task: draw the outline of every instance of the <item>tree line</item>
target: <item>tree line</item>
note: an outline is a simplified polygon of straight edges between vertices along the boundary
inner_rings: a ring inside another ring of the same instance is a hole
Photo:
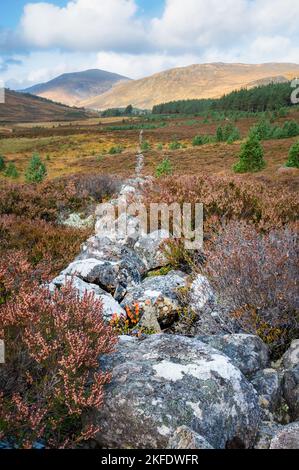
[[[234,111],[257,112],[274,111],[286,107],[292,106],[291,97],[292,91],[291,82],[273,83],[267,85],[263,85],[249,89],[242,88],[225,95],[218,99],[198,99],[175,101],[154,106],[152,110],[153,114],[197,114],[206,113],[210,111]]]

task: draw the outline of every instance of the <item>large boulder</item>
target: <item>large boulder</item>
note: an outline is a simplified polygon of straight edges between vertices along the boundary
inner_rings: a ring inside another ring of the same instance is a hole
[[[73,287],[77,290],[78,293],[81,298],[87,293],[89,294],[92,293],[96,299],[101,300],[103,309],[103,317],[106,321],[110,321],[115,313],[120,316],[125,315],[125,311],[115,299],[111,295],[100,288],[99,286],[85,282],[81,279],[75,276],[70,276],[60,275],[52,281],[49,287],[50,291],[54,292],[55,289],[59,289],[63,286],[68,282],[71,282]]]
[[[292,369],[287,370],[284,375],[283,380],[283,394],[287,404],[288,404],[291,417],[294,420],[299,420],[299,365],[298,365]]]
[[[260,422],[260,411],[256,392],[252,386],[228,358],[198,340],[179,336],[162,334],[149,336],[143,341],[133,338],[125,337],[121,338],[116,352],[101,359],[101,369],[112,371],[112,382],[106,387],[104,404],[97,412],[89,417],[94,422],[99,425],[101,429],[97,437],[98,444],[103,447],[126,449],[132,448],[155,449],[165,449],[179,426],[186,426],[204,438],[213,448],[221,448],[237,446],[249,448],[253,445]]]
[[[146,265],[148,270],[152,270],[156,268],[162,267],[167,265],[168,261],[166,257],[161,248],[161,244],[166,240],[170,238],[169,232],[164,230],[158,230],[149,234],[145,234],[139,237],[138,241],[134,244],[134,249],[137,254],[142,260],[145,265]]]
[[[292,343],[290,347],[284,355],[283,358],[283,366],[287,369],[291,369],[296,366],[299,365],[299,339],[295,339]]]
[[[288,425],[284,426],[277,431],[271,441],[270,445],[270,449],[299,449],[299,422],[295,422]]]
[[[279,373],[274,369],[263,369],[265,370],[258,371],[255,375],[250,381],[256,390],[259,396],[259,402],[261,407],[272,412],[276,410],[279,405],[281,401],[282,395],[281,378],[280,380]]]
[[[269,354],[269,350],[268,348],[259,337],[247,334],[230,334],[226,335],[220,335],[199,337],[200,340],[223,353],[230,358],[235,365],[237,367],[246,375],[251,375],[260,370],[268,367],[270,359]]]
[[[122,307],[131,306],[136,303],[138,303],[142,311],[147,303],[151,303],[152,310],[155,314],[158,321],[162,327],[166,327],[172,324],[177,317],[180,307],[180,305],[177,291],[178,289],[186,286],[187,279],[187,275],[179,271],[172,271],[164,276],[154,276],[146,278],[141,284],[128,288],[127,293],[122,303],[121,302]]]
[[[208,449],[213,449],[211,445],[207,442],[205,438],[204,438],[194,431],[186,426],[180,426],[176,431],[169,441],[168,449],[191,449],[195,450]]]
[[[123,259],[116,261],[100,260],[95,258],[83,259],[79,259],[70,264],[61,274],[64,275],[74,275],[89,283],[95,284],[114,295],[117,291],[117,300],[121,300],[124,296],[129,285],[133,285],[140,284],[142,279],[143,267],[142,263],[129,249],[123,252]]]

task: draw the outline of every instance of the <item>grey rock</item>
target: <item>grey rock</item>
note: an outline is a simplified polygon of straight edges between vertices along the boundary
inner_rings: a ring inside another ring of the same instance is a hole
[[[161,248],[161,244],[166,240],[170,238],[169,232],[164,230],[158,230],[146,235],[140,236],[138,240],[134,246],[134,249],[137,254],[142,260],[145,265],[146,265],[148,270],[152,270],[156,268],[162,267],[167,265],[168,261],[164,254]]]
[[[84,282],[83,280],[75,276],[70,276],[60,275],[52,281],[48,287],[52,293],[56,288],[60,288],[66,284],[67,282],[71,282],[73,286],[78,292],[78,293],[81,298],[87,293],[92,293],[96,299],[101,300],[103,308],[103,318],[107,321],[111,320],[113,314],[121,315],[125,315],[125,311],[115,299],[109,294],[96,285]]]
[[[121,339],[116,352],[101,359],[101,370],[112,370],[113,381],[106,387],[104,405],[89,418],[102,428],[96,439],[98,444],[103,447],[124,449],[131,448],[165,449],[171,437],[180,426],[186,426],[203,437],[215,448],[224,448],[238,442],[239,446],[250,447],[254,444],[260,421],[260,411],[255,390],[228,358],[198,340],[179,336],[162,334],[149,336],[143,341],[131,338]]]
[[[62,225],[64,225],[70,227],[81,229],[88,228],[92,228],[94,224],[94,217],[95,216],[91,215],[87,217],[82,217],[80,214],[76,213],[71,213],[67,219],[61,221]]]
[[[152,309],[156,312],[156,317],[161,326],[164,327],[171,325],[176,318],[180,307],[177,293],[177,289],[186,285],[187,279],[187,275],[179,271],[172,271],[165,276],[155,276],[147,278],[139,285],[128,288],[127,293],[121,305],[124,307],[138,303],[142,311],[147,303],[151,303]]]
[[[299,339],[295,339],[292,343],[290,347],[284,355],[283,358],[283,366],[287,369],[291,369],[296,366],[299,365]]]
[[[117,291],[125,294],[127,286],[141,283],[143,266],[141,261],[137,259],[129,250],[124,249],[122,252],[122,259],[118,261],[101,260],[94,258],[84,259],[80,259],[70,264],[61,274],[64,275],[75,275],[88,283],[92,283],[98,285],[109,292],[113,294]],[[119,290],[119,286],[123,286],[123,289]]]
[[[190,299],[190,306],[197,314],[206,306],[208,302],[215,302],[215,296],[209,283],[206,277],[198,274],[193,281],[190,287],[189,295]]]
[[[175,431],[174,435],[170,438],[168,448],[171,449],[191,449],[195,450],[200,449],[213,449],[213,447],[208,443],[206,439],[195,432],[191,429],[186,426],[181,426]]]
[[[270,361],[268,348],[259,337],[253,335],[243,334],[231,334],[229,335],[203,336],[199,337],[200,340],[214,348],[220,351],[231,359],[234,364],[246,375],[251,375],[260,370],[268,367]]]
[[[269,449],[272,440],[278,431],[283,428],[283,426],[272,421],[264,421],[266,422],[262,422],[262,424],[259,429],[257,436],[256,442],[254,446],[254,449],[265,450],[265,449]]]
[[[250,380],[252,384],[256,390],[259,396],[259,402],[261,407],[274,412],[279,405],[281,401],[282,396],[282,392],[281,381],[279,375],[277,371],[273,369],[265,369],[260,371]]]
[[[291,417],[294,420],[299,420],[299,365],[298,365],[292,369],[288,370],[284,373],[283,382],[283,394],[287,404],[288,404]]]
[[[284,426],[276,432],[270,443],[270,449],[299,449],[299,422],[295,422],[288,425]]]

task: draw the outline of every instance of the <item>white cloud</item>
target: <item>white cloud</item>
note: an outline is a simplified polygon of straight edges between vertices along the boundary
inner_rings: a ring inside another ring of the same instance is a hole
[[[299,30],[298,26],[299,8],[299,0],[165,0],[164,11],[160,17],[149,19],[141,16],[137,0],[70,0],[64,8],[58,7],[50,3],[35,3],[26,5],[18,31],[9,33],[0,31],[0,50],[4,51],[5,61],[0,59],[0,67],[1,79],[9,80],[10,86],[24,87],[40,81],[46,81],[65,72],[76,71],[92,68],[100,68],[115,72],[134,78],[139,78],[169,68],[204,62],[243,62],[247,63],[274,62],[299,62]],[[23,47],[29,47],[29,53],[13,54],[14,44],[22,38]],[[21,64],[13,61],[22,60]],[[5,59],[13,59],[11,63]]]
[[[126,50],[135,49],[144,45],[145,37],[140,20],[136,18],[137,7],[134,0],[76,0],[68,2],[66,7],[61,8],[49,3],[26,4],[21,22],[21,28],[25,41],[33,46],[42,48],[59,47],[80,51],[85,50],[93,51],[98,50]]]

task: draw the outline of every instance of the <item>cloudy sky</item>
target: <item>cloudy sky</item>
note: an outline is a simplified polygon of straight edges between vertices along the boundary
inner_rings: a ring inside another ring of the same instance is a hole
[[[134,78],[139,78],[168,68],[206,62],[243,62],[247,63],[276,62],[299,62],[299,0],[71,0],[28,1],[24,0],[0,0],[0,77],[9,87],[18,89],[48,80],[64,72],[84,70],[90,68],[99,68],[118,73]]]

